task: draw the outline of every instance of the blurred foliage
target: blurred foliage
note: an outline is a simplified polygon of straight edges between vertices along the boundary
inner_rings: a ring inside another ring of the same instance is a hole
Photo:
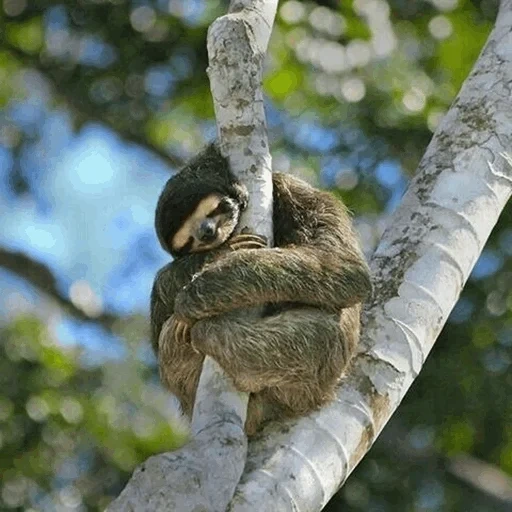
[[[264,74],[268,119],[275,166],[317,182],[345,200],[354,213],[366,249],[371,252],[380,237],[389,212],[396,206],[437,124],[450,105],[485,42],[496,12],[495,0],[371,0],[299,2],[281,1]],[[55,171],[51,154],[56,141],[46,134],[52,116],[62,114],[76,134],[98,123],[116,134],[125,145],[158,157],[172,169],[216,133],[207,78],[206,30],[213,19],[224,12],[228,2],[209,0],[2,0],[0,40],[0,179],[19,202],[40,198],[39,184]],[[133,334],[114,328],[126,349],[121,358],[90,363],[86,348],[61,346],[51,324],[34,311],[5,318],[0,334],[0,510],[100,510],[121,489],[134,466],[152,453],[176,447],[185,437],[169,412],[168,396],[158,387],[156,371]],[[496,503],[480,491],[469,488],[451,475],[446,460],[466,452],[512,475],[512,371],[512,234],[510,206],[503,214],[461,298],[421,374],[380,439],[329,506],[330,511],[498,511]]]
[[[1,448],[0,463],[1,509],[17,509],[56,510],[60,505],[66,509],[103,509],[113,495],[119,493],[133,466],[156,451],[173,449],[184,442],[185,435],[165,421],[161,413],[165,408],[166,398],[148,385],[149,369],[132,359],[126,368],[119,364],[92,367],[82,364],[78,350],[66,350],[56,344],[45,326],[38,320],[29,316],[21,316],[0,330],[0,444]],[[130,375],[130,379],[119,382],[119,375]]]

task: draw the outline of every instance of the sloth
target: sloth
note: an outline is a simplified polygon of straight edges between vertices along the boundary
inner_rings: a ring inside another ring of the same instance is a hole
[[[361,304],[371,291],[370,274],[346,207],[328,193],[314,188],[296,177],[273,172],[273,226],[274,248],[266,247],[266,239],[247,231],[239,233],[240,217],[249,200],[247,190],[231,173],[228,162],[214,142],[167,182],[158,200],[155,217],[155,227],[161,246],[173,256],[173,260],[157,273],[151,295],[151,341],[157,356],[162,381],[180,400],[185,414],[191,414],[204,357],[213,357],[231,378],[238,390],[250,393],[245,430],[251,437],[266,421],[308,414],[330,400],[354,353],[359,339]],[[243,311],[258,306],[263,315],[248,315]]]

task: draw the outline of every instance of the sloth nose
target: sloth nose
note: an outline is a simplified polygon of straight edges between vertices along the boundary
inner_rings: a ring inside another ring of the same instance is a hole
[[[202,221],[199,227],[198,232],[198,238],[203,242],[210,242],[214,240],[216,236],[216,222],[210,219],[205,219],[207,220]]]

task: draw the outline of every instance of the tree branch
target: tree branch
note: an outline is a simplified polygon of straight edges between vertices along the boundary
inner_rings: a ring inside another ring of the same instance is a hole
[[[4,248],[0,247],[0,266],[9,271],[21,277],[38,289],[51,298],[69,314],[82,321],[89,322],[93,322],[101,325],[108,330],[112,330],[113,324],[121,318],[112,314],[105,313],[95,316],[91,316],[74,304],[58,290],[57,284],[57,280],[50,269],[44,264],[31,258],[22,252],[8,250]]]
[[[369,448],[400,402],[423,365],[492,229],[512,192],[512,171],[510,149],[512,141],[512,110],[510,89],[512,84],[512,0],[503,0],[496,24],[488,42],[454,104],[440,125],[399,208],[391,220],[372,261],[376,297],[367,310],[362,347],[346,380],[340,388],[336,402],[315,414],[292,423],[286,432],[268,429],[257,442],[251,444],[246,469],[230,510],[238,512],[253,510],[278,512],[300,510],[319,511],[339,488]]]

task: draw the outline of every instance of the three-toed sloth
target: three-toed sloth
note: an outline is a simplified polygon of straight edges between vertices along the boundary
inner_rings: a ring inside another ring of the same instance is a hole
[[[213,357],[233,380],[239,390],[251,393],[245,430],[251,436],[264,421],[305,414],[319,407],[333,397],[336,386],[355,351],[359,336],[361,303],[371,290],[369,271],[345,206],[329,194],[318,190],[290,175],[273,172],[273,233],[275,247],[269,248],[261,237],[248,233],[236,233],[240,217],[249,199],[247,191],[235,178],[216,144],[212,144],[166,183],[157,204],[155,224],[158,237],[164,249],[173,255],[174,260],[159,271],[155,279],[151,297],[152,344],[157,354],[161,377],[165,385],[178,396],[185,412],[190,416],[205,354]],[[263,306],[263,317],[244,315],[243,309]]]

